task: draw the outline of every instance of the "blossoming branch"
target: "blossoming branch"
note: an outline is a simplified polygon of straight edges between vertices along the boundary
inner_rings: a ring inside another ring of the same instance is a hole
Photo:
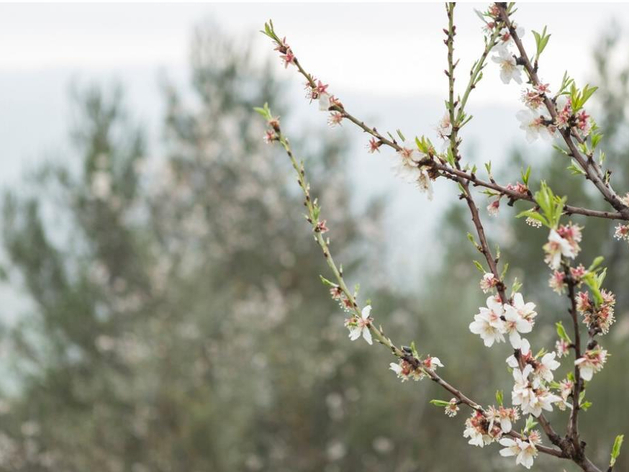
[[[383,134],[348,112],[340,99],[330,92],[330,86],[306,71],[285,38],[279,37],[270,21],[262,32],[272,40],[286,68],[293,67],[306,81],[306,97],[328,115],[328,123],[334,127],[347,120],[369,135],[368,153],[380,153],[383,146],[393,150],[393,171],[403,180],[414,185],[429,198],[433,199],[433,183],[441,177],[456,184],[469,210],[475,233],[467,235],[484,259],[484,263],[473,261],[481,272],[480,289],[490,295],[468,327],[489,348],[503,344],[511,346],[506,364],[513,378],[510,406],[506,406],[502,391],[496,392],[496,404],[483,407],[444,380],[435,370],[445,367],[439,358],[420,354],[414,345],[397,347],[373,321],[371,301],[358,305],[359,292],[348,289],[342,270],[333,260],[327,236],[328,229],[317,200],[311,197],[303,162],[298,162],[280,124],[267,105],[256,109],[266,120],[269,126],[265,140],[282,144],[290,160],[305,198],[306,217],[334,277],[332,281],[322,277],[332,297],[348,315],[345,323],[352,341],[361,338],[371,345],[374,341],[387,347],[398,360],[389,366],[401,381],[429,378],[452,395],[450,400],[431,400],[432,404],[443,408],[447,417],[456,417],[462,404],[473,410],[465,422],[463,434],[472,446],[483,447],[495,442],[501,444],[500,456],[515,458],[516,463],[530,469],[539,452],[572,461],[586,472],[602,472],[587,456],[579,429],[579,413],[588,409],[592,402],[585,399],[585,388],[607,361],[609,355],[596,338],[608,333],[614,322],[615,295],[603,287],[606,273],[600,256],[586,266],[578,260],[582,238],[582,227],[564,219],[573,214],[620,221],[615,229],[615,238],[629,240],[629,193],[620,197],[610,183],[611,172],[604,169],[604,154],[598,148],[603,136],[584,106],[597,88],[587,85],[581,88],[566,74],[553,95],[550,85],[539,79],[539,60],[550,39],[545,27],[541,33],[533,31],[536,48],[535,55],[529,57],[522,43],[524,28],[514,21],[514,4],[494,3],[485,12],[477,12],[483,24],[484,48],[472,67],[463,95],[456,94],[455,84],[458,61],[454,59],[456,28],[454,17],[455,3],[446,3],[447,24],[446,34],[448,94],[445,113],[436,126],[437,139],[442,142],[439,151],[425,135],[407,139],[401,131]],[[516,114],[528,142],[538,139],[559,140],[568,148],[554,146],[571,159],[570,170],[591,182],[611,208],[607,210],[597,210],[567,205],[567,197],[557,196],[543,180],[535,193],[530,189],[531,169],[524,171],[516,183],[500,184],[493,177],[490,163],[486,163],[487,179],[478,178],[478,168],[465,163],[460,151],[460,131],[472,118],[465,109],[489,62],[497,64],[502,83],[522,85],[521,96],[525,108]],[[525,300],[521,284],[514,278],[510,292],[507,283],[507,266],[491,250],[473,187],[479,187],[488,198],[487,215],[498,217],[502,198],[512,205],[519,200],[533,205],[518,214],[531,226],[548,229],[548,241],[541,249],[550,271],[549,288],[568,299],[572,335],[558,322],[555,350],[543,348],[535,353],[527,336],[533,333],[538,314],[534,303]],[[543,413],[555,408],[568,413],[565,433],[559,434]],[[572,371],[564,378],[555,379],[561,360],[573,351]],[[611,471],[620,453],[622,438],[620,434],[614,443],[607,471]],[[534,429],[539,424],[552,446],[542,445],[542,434]]]

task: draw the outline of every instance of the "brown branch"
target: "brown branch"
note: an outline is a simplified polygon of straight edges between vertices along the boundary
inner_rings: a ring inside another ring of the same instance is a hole
[[[570,129],[558,129],[559,132],[570,151],[570,156],[574,158],[585,173],[587,179],[591,181],[603,196],[606,201],[623,216],[625,220],[629,219],[629,207],[625,205],[605,178],[604,174],[598,165],[591,156],[584,156],[579,150],[573,139]],[[520,38],[509,17],[506,3],[497,3],[499,10],[501,19],[508,28],[520,55],[518,59],[518,63],[523,65],[528,74],[531,83],[536,86],[542,84],[537,73],[537,65],[533,65],[530,60]],[[557,114],[555,103],[544,93],[544,103],[553,121],[556,121]]]
[[[583,385],[580,375],[580,370],[576,364],[574,367],[574,382],[572,395],[573,401],[573,406],[569,420],[567,435],[571,440],[576,451],[580,451],[578,423],[578,414],[580,409],[579,398]],[[568,287],[568,296],[571,306],[569,310],[573,324],[574,338],[572,345],[575,355],[575,360],[579,359],[581,355],[580,326],[579,325],[575,290],[576,282],[570,272],[570,267],[566,265],[564,269],[565,281]]]

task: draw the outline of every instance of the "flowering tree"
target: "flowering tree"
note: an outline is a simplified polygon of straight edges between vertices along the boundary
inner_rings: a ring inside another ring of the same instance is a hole
[[[510,407],[499,390],[496,394],[496,405],[481,406],[436,372],[444,366],[439,358],[418,352],[414,342],[407,346],[397,346],[374,321],[370,300],[359,304],[358,290],[349,290],[341,268],[332,257],[327,225],[316,197],[312,197],[303,162],[296,158],[287,137],[283,134],[279,118],[274,116],[267,105],[256,109],[269,123],[265,141],[281,143],[290,160],[305,198],[306,216],[334,278],[320,277],[348,316],[345,322],[351,340],[363,339],[371,345],[374,341],[387,347],[397,359],[389,367],[402,381],[429,378],[453,396],[450,400],[431,400],[450,417],[455,417],[463,406],[472,409],[463,433],[471,445],[482,447],[497,442],[501,445],[500,456],[515,457],[516,463],[530,469],[539,452],[573,462],[586,472],[603,471],[588,458],[579,428],[579,415],[592,404],[586,399],[586,387],[610,356],[597,339],[607,334],[614,321],[615,295],[603,287],[606,272],[601,256],[585,263],[578,260],[583,227],[566,220],[571,214],[616,221],[615,238],[629,241],[629,193],[621,197],[611,186],[611,171],[604,168],[605,156],[598,148],[603,135],[584,107],[597,87],[580,87],[566,74],[555,89],[539,78],[540,58],[550,38],[545,27],[541,33],[533,31],[535,50],[530,56],[521,40],[525,30],[514,21],[514,4],[496,3],[480,14],[485,38],[484,49],[472,68],[462,95],[455,92],[455,3],[446,3],[446,34],[448,94],[445,113],[437,127],[440,150],[425,136],[408,139],[400,132],[383,134],[350,113],[325,83],[306,71],[287,41],[277,34],[271,21],[262,32],[272,40],[286,68],[292,67],[306,79],[307,98],[327,114],[331,127],[349,121],[369,135],[368,150],[372,154],[386,147],[394,151],[394,171],[404,180],[415,185],[432,200],[432,183],[442,178],[458,184],[459,196],[469,209],[475,233],[467,236],[485,261],[474,263],[481,272],[480,290],[491,294],[468,327],[488,348],[505,343],[512,351],[506,362],[513,378]],[[461,153],[461,129],[473,118],[465,112],[467,103],[482,77],[490,55],[504,83],[525,84],[521,94],[524,108],[516,115],[529,143],[539,138],[557,142],[553,146],[567,157],[570,171],[590,181],[609,207],[605,211],[570,205],[568,196],[557,196],[542,179],[533,193],[530,167],[521,173],[521,181],[502,185],[493,177],[490,163],[486,164],[487,178],[479,177],[477,167],[466,163]],[[568,298],[568,328],[557,322],[557,340],[553,350],[542,348],[536,352],[529,341],[538,314],[534,303],[526,302],[518,279],[508,280],[508,265],[501,260],[499,251],[491,250],[473,187],[488,197],[487,213],[497,217],[503,198],[510,206],[520,201],[528,207],[518,214],[530,225],[548,230],[548,239],[541,249],[550,271],[549,287]],[[568,422],[563,433],[546,418],[543,411],[565,410]],[[607,471],[612,471],[620,452],[623,436],[619,435],[614,442]],[[556,374],[563,357],[573,366],[563,380]],[[544,446],[539,426],[550,443]]]

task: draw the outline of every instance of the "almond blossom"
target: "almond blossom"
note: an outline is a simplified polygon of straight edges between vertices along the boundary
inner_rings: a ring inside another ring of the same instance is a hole
[[[555,360],[556,354],[555,352],[551,352],[543,355],[541,359],[537,363],[535,366],[534,375],[539,378],[547,382],[551,382],[554,378],[553,371],[560,367],[560,363]]]
[[[492,57],[492,60],[500,66],[500,76],[504,84],[509,84],[512,79],[518,84],[522,84],[522,78],[521,76],[523,68],[521,65],[518,65],[515,57],[511,53],[504,49],[497,49],[498,55]]]
[[[329,127],[342,126],[342,124],[341,123],[344,117],[343,113],[337,112],[332,112],[329,117],[328,120]]]
[[[514,387],[512,391],[512,405],[521,405],[524,413],[524,406],[528,404],[532,394],[532,389],[528,377],[534,368],[530,365],[526,365],[522,371],[519,367],[515,367],[512,373],[514,380]]]
[[[500,31],[498,38],[498,42],[496,46],[495,45],[497,51],[503,50],[508,52],[508,47],[514,45],[513,37],[510,32],[509,28],[503,27]],[[524,37],[525,32],[524,28],[520,26],[513,25],[514,29],[515,28],[517,36],[520,38]]]
[[[450,417],[455,417],[460,409],[458,405],[459,403],[457,399],[456,398],[452,398],[449,402],[447,406],[445,406],[445,414]]]
[[[622,240],[629,241],[629,225],[626,225],[618,224],[615,229],[614,237],[619,240]]]
[[[498,281],[498,280],[493,273],[488,272],[484,274],[480,282],[480,287],[484,293],[488,293],[491,289],[497,285]]]
[[[513,303],[511,306],[516,309],[520,316],[526,320],[532,322],[537,315],[537,313],[535,310],[536,305],[531,302],[524,302],[523,297],[520,293],[516,293],[513,298]]]
[[[568,342],[563,339],[560,339],[556,341],[555,348],[555,352],[557,353],[557,357],[561,358],[567,356],[568,356],[570,346]]]
[[[432,180],[428,172],[428,166],[420,166],[419,163],[428,156],[420,152],[414,145],[410,146],[403,146],[397,153],[398,159],[394,165],[394,171],[396,175],[400,177],[405,181],[409,183],[414,183],[417,187],[428,195],[429,200],[432,200],[433,196]]]
[[[566,283],[564,282],[565,274],[562,272],[555,270],[551,276],[548,283],[549,287],[553,289],[557,293],[561,295],[565,292],[566,287]]]
[[[382,143],[374,138],[371,138],[367,146],[369,153],[380,152],[379,148],[382,144]]]
[[[563,411],[567,408],[572,408],[571,404],[566,401],[572,393],[574,386],[574,382],[568,379],[563,379],[559,384],[559,396],[561,397],[561,401],[557,403],[558,408]]]
[[[516,113],[516,117],[520,122],[520,128],[526,132],[526,140],[530,143],[535,142],[539,136],[547,140],[551,140],[553,137],[553,133],[547,125],[544,118],[530,109],[524,109],[526,110],[521,110]]]
[[[480,447],[490,444],[501,434],[500,428],[496,425],[490,429],[489,426],[489,422],[481,411],[474,411],[469,419],[467,419],[465,423],[466,428],[463,434],[464,438],[469,438],[468,444]]]
[[[518,438],[514,439],[508,438],[503,438],[498,442],[506,448],[500,450],[500,455],[504,457],[516,457],[516,464],[522,465],[528,469],[531,468],[538,453],[537,449],[533,443],[529,441],[524,441]]]
[[[561,256],[574,259],[576,256],[577,252],[573,246],[568,240],[560,236],[557,231],[553,229],[550,232],[548,242],[542,247],[546,253],[545,262],[548,264],[550,268],[555,270],[559,268],[561,263]]]
[[[532,321],[524,317],[517,308],[508,304],[504,304],[504,333],[508,335],[510,343],[514,349],[520,349],[522,339],[519,333],[529,333],[532,331],[533,323]]]
[[[400,359],[397,363],[390,363],[390,370],[394,371],[397,375],[403,382],[410,379],[417,381],[421,380],[426,375],[421,368],[413,366],[414,365],[404,359]]]
[[[504,322],[501,318],[504,314],[503,306],[494,296],[487,298],[487,307],[483,307],[479,308],[480,312],[474,316],[474,321],[468,326],[472,333],[480,335],[484,342],[485,346],[490,347],[496,342],[505,342],[504,333]]]
[[[373,319],[369,316],[372,308],[371,305],[367,305],[362,309],[360,318],[355,315],[351,318],[345,321],[345,325],[349,330],[349,336],[352,341],[357,340],[361,335],[370,346],[372,343],[372,336],[370,330],[370,326]]]
[[[497,216],[499,213],[501,195],[495,198],[495,199],[491,201],[487,207],[488,214],[491,216]]]
[[[575,361],[575,365],[579,368],[581,376],[585,381],[590,381],[595,373],[599,372],[603,367],[606,361],[608,355],[607,350],[599,349],[592,350],[587,350],[582,357]]]
[[[449,139],[450,135],[452,132],[452,126],[449,113],[445,113],[443,117],[437,126],[436,130],[438,135],[441,139],[445,140]]]
[[[540,84],[535,86],[531,89],[523,90],[522,96],[522,100],[526,106],[532,110],[536,110],[541,107],[544,103],[544,99],[546,95],[550,92],[548,84]]]
[[[490,423],[489,430],[493,429],[494,422],[499,423],[502,433],[509,433],[512,429],[512,423],[519,419],[518,408],[507,408],[500,406],[497,408],[491,406],[487,409],[486,416]]]
[[[522,412],[525,414],[531,414],[536,417],[540,417],[542,410],[553,411],[552,403],[560,402],[562,399],[558,396],[553,394],[548,390],[544,388],[537,388],[539,389],[532,390],[527,403],[522,405]]]

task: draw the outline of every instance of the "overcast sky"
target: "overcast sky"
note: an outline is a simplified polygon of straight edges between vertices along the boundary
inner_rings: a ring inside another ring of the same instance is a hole
[[[268,40],[257,32],[268,18],[273,18],[277,31],[286,37],[307,69],[330,84],[331,91],[341,97],[348,109],[372,121],[380,130],[401,128],[408,134],[431,134],[442,113],[442,101],[447,88],[443,70],[446,64],[442,29],[445,24],[444,4],[228,4],[108,4],[30,4],[0,5],[0,184],[14,181],[26,168],[45,157],[63,158],[69,119],[68,88],[72,82],[119,80],[124,85],[135,116],[151,123],[156,137],[162,103],[157,78],[161,74],[183,82],[186,78],[189,40],[193,27],[211,19],[238,42],[251,35],[261,61],[272,49]],[[600,34],[615,20],[622,27],[629,25],[629,4],[521,4],[515,18],[526,30],[525,43],[532,48],[531,29],[541,30],[545,24],[553,35],[541,63],[540,76],[556,87],[566,69],[580,82],[590,77],[591,53]],[[520,105],[517,85],[502,85],[496,66],[490,63],[481,84],[473,95],[469,110],[476,116],[464,134],[467,149],[475,148],[477,153],[494,161],[515,146],[526,146],[514,115]],[[423,198],[411,189],[400,189],[397,181],[388,175],[388,162],[359,155],[365,160],[356,174],[356,185],[365,190],[390,191],[409,204],[396,207],[397,221],[403,221],[419,208],[413,203]],[[463,86],[469,67],[482,50],[481,23],[472,8],[484,8],[487,4],[458,4],[456,11],[458,30],[455,55],[461,58],[459,87]],[[303,101],[295,104],[301,115],[323,123],[326,119]],[[292,70],[284,70],[278,63],[278,72],[282,78],[299,80]],[[408,229],[409,239],[417,238],[420,227]],[[351,135],[364,140],[355,130]]]

